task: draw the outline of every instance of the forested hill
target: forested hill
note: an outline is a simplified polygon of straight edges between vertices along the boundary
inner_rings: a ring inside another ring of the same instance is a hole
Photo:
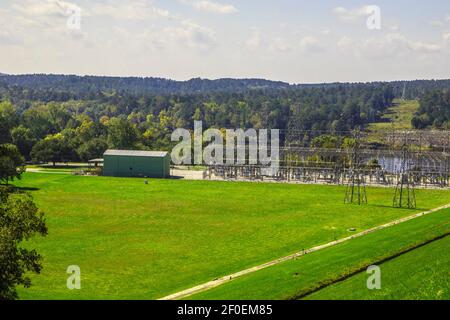
[[[96,76],[56,75],[39,74],[19,75],[7,75],[0,72],[0,84],[8,86],[17,86],[38,91],[62,92],[81,98],[101,92],[125,92],[129,94],[190,94],[203,93],[226,92],[240,93],[245,91],[263,89],[267,90],[320,88],[357,87],[364,85],[379,85],[388,84],[392,87],[394,95],[398,98],[415,99],[419,98],[429,91],[436,89],[450,89],[450,80],[422,80],[366,83],[329,83],[307,84],[290,84],[285,82],[260,79],[237,79],[227,78],[212,80],[197,78],[186,81],[177,81],[163,78],[145,77],[118,77]]]
[[[222,79],[212,80],[196,78],[186,81],[178,81],[160,78],[122,77],[90,76],[60,75],[47,75],[43,74],[25,75],[4,75],[0,74],[0,81],[4,81],[8,85],[15,85],[26,88],[35,89],[65,91],[76,94],[91,92],[102,91],[110,92],[115,91],[122,91],[132,94],[141,94],[145,93],[162,94],[185,94],[215,92],[240,92],[253,89],[285,89],[291,87],[288,83],[277,81],[272,81],[261,79]]]
[[[184,82],[152,78],[85,77],[53,75],[30,75],[14,76],[0,76],[0,144],[9,143],[16,145],[27,160],[44,161],[83,161],[100,157],[107,148],[121,149],[172,150],[171,133],[177,128],[192,128],[194,120],[202,120],[205,128],[275,128],[291,132],[308,131],[320,132],[329,131],[336,133],[362,127],[381,120],[386,111],[393,105],[395,97],[420,98],[420,108],[411,122],[415,128],[447,128],[450,118],[449,80],[374,83],[293,85],[281,82],[253,79],[240,80],[236,79],[207,80],[195,79]]]

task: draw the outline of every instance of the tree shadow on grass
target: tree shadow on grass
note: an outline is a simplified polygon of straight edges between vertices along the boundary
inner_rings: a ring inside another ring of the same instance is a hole
[[[39,191],[40,189],[41,188],[31,187],[18,187],[14,186],[11,188],[15,191],[20,192],[24,192]]]
[[[388,205],[374,204],[370,204],[367,206],[381,208],[385,208],[402,209],[412,211],[424,211],[431,210],[428,208],[424,208],[418,207],[413,209],[405,207],[399,208],[400,207],[395,207],[392,205]]]

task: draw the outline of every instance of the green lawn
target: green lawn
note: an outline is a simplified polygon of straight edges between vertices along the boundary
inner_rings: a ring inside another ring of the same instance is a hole
[[[372,131],[387,130],[399,130],[412,129],[412,126],[411,122],[414,116],[415,112],[417,112],[419,108],[419,102],[416,100],[408,100],[404,101],[400,100],[395,100],[393,106],[387,110],[383,117],[383,121],[376,123],[370,124],[368,128]]]
[[[381,290],[368,290],[365,285],[367,278],[367,273],[361,273],[341,282],[317,292],[308,297],[310,299],[334,299],[337,297],[344,299],[360,300],[377,299],[401,299],[422,300],[426,299],[437,300],[450,300],[450,235],[442,239],[431,243],[407,253],[380,265],[381,273]]]
[[[364,272],[368,266],[384,261],[389,258],[417,247],[440,236],[450,233],[450,209],[446,209],[393,226],[321,251],[297,258],[234,280],[223,285],[192,296],[187,299],[294,299],[298,298],[321,299],[383,298],[388,299],[425,298],[450,298],[449,265],[449,237],[408,253],[382,265],[382,282],[383,290],[377,292],[368,290],[366,284],[368,275]],[[333,285],[332,284],[353,274],[359,274],[344,282]],[[428,255],[427,248],[435,247]],[[323,287],[322,291],[314,292]]]
[[[147,185],[140,179],[129,179],[31,173],[27,173],[15,185],[31,190],[39,206],[47,215],[49,234],[46,238],[35,238],[29,245],[37,249],[45,257],[42,275],[32,276],[33,286],[29,289],[19,289],[21,299],[155,299],[228,274],[340,237],[349,235],[348,228],[355,228],[359,231],[408,215],[445,204],[449,198],[449,192],[441,190],[417,190],[417,199],[419,207],[416,211],[391,208],[393,190],[385,188],[368,188],[369,206],[343,205],[344,187],[310,185],[306,186],[281,184],[170,180],[153,180]],[[71,291],[66,288],[66,268],[70,265],[80,265],[82,274],[82,290]]]

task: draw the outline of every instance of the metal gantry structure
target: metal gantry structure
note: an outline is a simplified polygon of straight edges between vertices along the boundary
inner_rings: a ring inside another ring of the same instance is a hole
[[[349,174],[344,203],[349,204],[359,204],[357,205],[367,204],[367,198],[365,182],[365,173],[361,170],[362,164],[360,158],[360,130],[355,131],[354,140],[350,148],[351,152]]]
[[[396,186],[393,201],[393,206],[399,208],[403,208],[416,209],[416,201],[414,185],[414,180],[413,175],[408,171],[412,164],[410,161],[411,158],[409,152],[409,146],[406,142],[402,148],[403,150],[401,162],[401,166],[399,174],[399,178]]]
[[[218,165],[208,165],[204,176],[213,179],[225,179],[259,181],[266,180],[279,182],[300,183],[331,184],[347,186],[345,202],[364,204],[367,200],[366,185],[391,186],[396,188],[393,201],[395,206],[410,207],[415,207],[414,188],[450,188],[450,130],[390,130],[382,132],[352,131],[341,131],[286,130],[279,135],[285,138],[278,149],[279,159],[275,173],[267,176],[264,164]],[[316,144],[318,138],[328,136],[328,142],[321,144]]]

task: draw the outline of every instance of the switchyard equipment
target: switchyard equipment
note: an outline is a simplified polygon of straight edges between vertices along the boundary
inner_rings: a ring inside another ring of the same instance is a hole
[[[207,165],[205,176],[210,177],[214,176],[229,179],[259,180],[270,179],[281,181],[308,183],[322,183],[347,185],[351,176],[351,155],[351,147],[342,143],[346,139],[351,139],[355,137],[355,132],[317,131],[305,131],[297,130],[279,134],[286,138],[278,150],[279,154],[278,169],[275,175],[270,176],[264,174],[264,165],[260,164],[249,165],[245,164],[215,164]],[[361,131],[359,135],[360,146],[357,151],[360,164],[359,170],[364,177],[365,185],[377,185],[396,186],[399,181],[405,137],[408,137],[409,151],[408,172],[413,176],[415,187],[427,187],[448,188],[450,184],[450,131],[429,131],[408,130],[404,131],[389,131],[373,134]],[[315,138],[325,135],[335,136],[338,140],[336,145],[314,146],[312,142]]]

